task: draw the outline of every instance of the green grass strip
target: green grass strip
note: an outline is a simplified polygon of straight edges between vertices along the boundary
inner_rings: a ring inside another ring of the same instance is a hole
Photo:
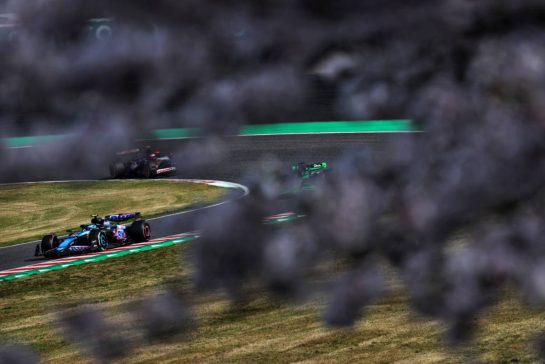
[[[95,256],[91,256],[87,258],[84,256],[79,260],[67,262],[59,262],[59,264],[47,267],[42,267],[34,269],[28,271],[20,272],[0,277],[0,282],[16,280],[17,279],[26,278],[34,275],[46,273],[84,264],[95,263],[132,254],[139,253],[162,248],[178,244],[182,244],[197,239],[198,235],[192,235],[173,239],[162,242],[154,243],[150,243],[149,245],[139,246],[124,250],[113,250],[107,253]]]

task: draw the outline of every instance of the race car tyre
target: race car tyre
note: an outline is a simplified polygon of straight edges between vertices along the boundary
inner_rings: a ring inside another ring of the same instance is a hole
[[[42,253],[45,254],[46,252],[55,248],[60,244],[56,235],[51,234],[43,237],[40,246]]]
[[[94,230],[89,233],[89,238],[88,236],[90,247],[91,245],[91,251],[97,252],[101,252],[106,250],[108,247],[108,240],[105,234],[102,232],[98,230]]]
[[[122,176],[125,172],[125,166],[124,164],[119,162],[114,162],[116,163],[111,163],[109,168],[110,170],[110,174],[112,178],[118,178]]]
[[[147,222],[143,220],[139,220],[132,223],[128,230],[128,234],[131,239],[136,242],[143,242],[151,240],[151,227]]]
[[[304,177],[306,173],[307,169],[306,168],[306,163],[304,162],[300,162],[298,163],[297,164],[297,173],[299,176],[300,177]]]
[[[151,168],[149,164],[150,163],[145,163],[143,167],[142,168],[142,172],[141,170],[142,177],[147,179],[151,177]]]
[[[97,40],[102,40],[107,39],[111,36],[112,32],[112,30],[110,26],[106,25],[100,25],[95,31],[95,36]]]

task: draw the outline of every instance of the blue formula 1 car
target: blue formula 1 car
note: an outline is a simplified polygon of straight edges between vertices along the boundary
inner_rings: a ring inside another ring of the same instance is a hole
[[[85,253],[106,251],[110,246],[117,246],[126,245],[135,242],[143,242],[151,239],[151,229],[149,224],[141,218],[140,212],[135,213],[125,213],[101,217],[97,215],[92,215],[91,223],[80,225],[80,231],[73,231],[69,230],[67,236],[60,238],[54,233],[49,234],[44,236],[40,244],[36,245],[35,256],[42,255],[47,258],[56,258]],[[117,223],[129,221],[127,220],[135,220],[130,224],[121,225]]]

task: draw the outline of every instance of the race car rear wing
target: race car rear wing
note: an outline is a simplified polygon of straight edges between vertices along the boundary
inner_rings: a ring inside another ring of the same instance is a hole
[[[109,221],[119,222],[126,221],[132,219],[140,218],[142,213],[138,212],[133,212],[135,213],[123,213],[111,215],[107,215],[106,214],[105,219]]]
[[[140,150],[139,148],[135,148],[135,149],[126,150],[122,151],[116,153],[116,155],[120,156],[125,155],[132,154],[140,152]]]

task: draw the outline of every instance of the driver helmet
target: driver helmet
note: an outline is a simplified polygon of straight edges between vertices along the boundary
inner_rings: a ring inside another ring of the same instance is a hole
[[[91,221],[92,224],[98,225],[102,225],[104,224],[104,220],[103,218],[98,216],[94,216]]]

